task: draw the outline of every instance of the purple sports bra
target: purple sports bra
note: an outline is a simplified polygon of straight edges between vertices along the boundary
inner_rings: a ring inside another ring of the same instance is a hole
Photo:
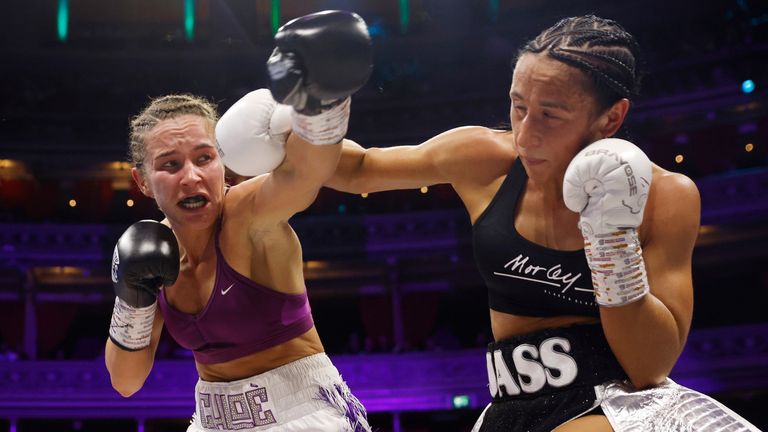
[[[299,294],[284,294],[258,284],[231,268],[222,255],[219,245],[219,231],[217,229],[215,241],[217,264],[215,284],[208,302],[201,312],[195,315],[180,312],[168,303],[163,290],[159,296],[159,307],[170,335],[183,347],[192,350],[196,361],[202,364],[222,363],[273,347],[299,336],[312,328],[314,324],[306,292]]]

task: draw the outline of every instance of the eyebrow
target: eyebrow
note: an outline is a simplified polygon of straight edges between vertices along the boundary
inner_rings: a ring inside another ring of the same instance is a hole
[[[155,156],[155,160],[159,159],[164,157],[171,156],[177,153],[177,149],[172,149],[161,153]],[[194,151],[204,148],[214,148],[214,146],[210,144],[206,143],[200,143],[193,148],[193,152]]]
[[[559,101],[551,100],[544,100],[540,102],[541,107],[559,109],[568,112],[572,111],[567,105]],[[511,98],[515,98],[525,100],[518,92],[512,91],[510,94]]]

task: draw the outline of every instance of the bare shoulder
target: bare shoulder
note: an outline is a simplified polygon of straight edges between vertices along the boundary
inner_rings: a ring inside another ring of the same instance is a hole
[[[249,202],[256,198],[267,175],[262,175],[248,179],[234,186],[229,187],[226,191],[224,200],[225,210],[226,213],[229,209],[227,207],[236,207],[240,205],[244,202]]]
[[[698,189],[695,183],[688,177],[680,173],[669,171],[655,165],[654,164],[651,191],[656,195],[656,199],[661,200],[663,204],[667,204],[672,207],[687,207],[694,203],[698,204],[696,208],[700,207],[700,197]]]
[[[246,180],[229,188],[226,193],[224,200],[224,205],[222,217],[224,221],[224,227],[231,226],[241,230],[246,227],[251,228],[255,225],[263,225],[267,223],[266,218],[260,218],[259,206],[262,200],[260,197],[262,187],[267,176],[263,175]]]
[[[666,170],[654,165],[653,175],[644,223],[647,227],[646,231],[654,233],[653,237],[660,235],[668,238],[673,237],[679,240],[686,238],[693,239],[697,236],[700,223],[701,201],[697,186],[690,178],[682,174]]]
[[[433,141],[439,141],[446,148],[443,150],[454,150],[465,156],[469,156],[489,158],[499,158],[510,155],[512,150],[511,139],[511,134],[507,131],[497,130],[479,126],[465,126],[452,129],[442,133],[429,140],[424,144],[429,144]]]

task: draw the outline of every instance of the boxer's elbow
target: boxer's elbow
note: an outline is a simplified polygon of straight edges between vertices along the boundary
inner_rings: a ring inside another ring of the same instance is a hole
[[[126,398],[130,397],[140,390],[143,386],[145,380],[129,379],[118,379],[113,376],[111,378],[111,382],[112,386],[121,396]]]
[[[669,375],[674,364],[661,363],[651,364],[654,362],[646,361],[640,364],[634,364],[633,367],[625,367],[625,371],[629,380],[635,388],[639,390],[657,386],[663,384]]]
[[[640,390],[649,388],[657,386],[661,384],[666,380],[667,376],[663,374],[639,374],[635,376],[630,375],[629,378],[634,388]]]
[[[149,349],[133,352],[124,351],[117,347],[108,339],[105,355],[105,365],[110,378],[110,382],[113,388],[123,397],[130,397],[142,388],[149,374],[152,367],[152,357],[147,355],[150,351]]]

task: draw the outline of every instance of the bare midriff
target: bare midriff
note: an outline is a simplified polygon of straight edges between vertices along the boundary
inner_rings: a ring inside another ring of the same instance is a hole
[[[263,373],[311,355],[325,351],[316,330],[313,326],[309,331],[291,340],[265,350],[259,351],[249,355],[225,362],[212,364],[202,364],[196,361],[196,368],[202,380],[212,382],[227,382],[246,378]]]
[[[499,341],[515,336],[547,329],[582,324],[596,324],[600,322],[598,317],[579,316],[532,317],[528,316],[513,315],[493,310],[490,310],[491,324],[494,340]]]

